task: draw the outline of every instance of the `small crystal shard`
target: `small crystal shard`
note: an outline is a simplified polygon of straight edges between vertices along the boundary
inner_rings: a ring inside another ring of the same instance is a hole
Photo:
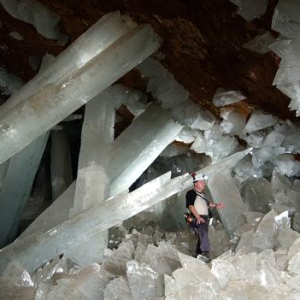
[[[216,91],[214,96],[213,97],[213,104],[217,107],[219,107],[234,103],[238,102],[245,99],[246,97],[239,91],[226,91],[226,90],[222,88],[218,88]]]

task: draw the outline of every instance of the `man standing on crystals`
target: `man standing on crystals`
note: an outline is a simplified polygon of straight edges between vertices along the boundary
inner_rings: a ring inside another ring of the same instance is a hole
[[[213,208],[223,208],[225,207],[223,203],[215,204],[210,202],[205,196],[203,192],[206,186],[208,178],[206,175],[200,174],[196,174],[195,172],[190,175],[193,177],[194,189],[190,190],[186,193],[186,206],[193,217],[189,221],[194,229],[198,234],[198,240],[196,250],[196,257],[200,254],[208,258],[209,258],[210,254],[210,244],[208,235],[209,221],[212,216],[210,209]]]

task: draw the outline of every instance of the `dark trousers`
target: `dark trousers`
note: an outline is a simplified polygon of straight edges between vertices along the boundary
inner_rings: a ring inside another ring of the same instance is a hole
[[[197,224],[195,219],[193,222],[193,226],[196,230],[198,233],[198,240],[196,250],[196,254],[201,254],[204,252],[209,252],[210,250],[210,244],[208,234],[209,222],[209,218],[205,218],[205,221],[207,222],[203,223]]]

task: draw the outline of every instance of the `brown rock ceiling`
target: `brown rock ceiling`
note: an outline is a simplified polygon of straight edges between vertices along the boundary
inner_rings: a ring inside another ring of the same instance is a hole
[[[295,120],[295,114],[288,111],[289,99],[271,84],[278,68],[279,58],[272,53],[261,55],[242,48],[243,44],[262,32],[262,30],[270,30],[272,16],[277,0],[270,0],[267,12],[264,16],[251,22],[246,22],[243,18],[236,14],[236,6],[226,0],[109,0],[38,0],[61,17],[60,26],[62,33],[66,33],[70,38],[70,43],[83,33],[102,16],[108,12],[118,10],[129,15],[138,23],[149,23],[164,41],[160,50],[166,56],[161,62],[190,93],[191,99],[218,115],[218,111],[212,104],[212,96],[218,87],[229,89],[241,90],[248,98],[242,105],[248,110],[255,106],[284,119],[289,118]],[[38,34],[32,26],[11,17],[0,4],[0,14],[3,27],[0,31],[0,63],[13,73],[27,81],[35,75],[28,63],[29,56],[43,57],[46,52],[57,55],[65,49],[69,44],[63,47],[58,45],[56,41],[49,40]],[[145,89],[145,82],[137,71],[133,71],[122,78],[121,82],[136,88]],[[24,38],[23,42],[16,40],[7,34],[12,31],[18,31]],[[3,49],[3,45],[9,47],[8,51]]]

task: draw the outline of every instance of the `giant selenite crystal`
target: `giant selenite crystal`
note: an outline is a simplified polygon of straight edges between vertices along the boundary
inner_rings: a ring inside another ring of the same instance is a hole
[[[30,194],[33,182],[47,142],[49,134],[47,133],[38,138],[10,160],[4,183],[0,192],[0,247],[2,247],[13,241],[17,233],[21,217],[25,206]]]
[[[76,262],[76,257],[70,257],[68,253],[73,253],[73,248],[78,246],[86,237],[87,239],[92,227],[94,232],[108,229],[154,204],[159,202],[173,194],[175,189],[180,181],[180,178],[176,178],[170,181],[170,173],[167,173],[125,196],[121,194],[115,197],[108,199],[99,205],[93,206],[89,209],[56,227],[51,229],[44,233],[38,232],[22,239],[17,240],[9,246],[0,250],[0,272],[2,272],[9,261],[16,260],[20,262],[30,273],[41,265],[54,257],[63,253]],[[168,182],[170,184],[163,185]]]
[[[78,173],[74,201],[74,205],[72,215],[82,211],[97,203],[97,201],[102,201],[108,198],[109,182],[106,172],[107,160],[108,156],[107,149],[112,143],[114,139],[114,134],[115,106],[113,101],[101,93],[85,106],[85,116],[82,130],[81,145],[79,160]]]
[[[226,231],[229,236],[233,236],[234,232],[238,229],[243,225],[245,221],[242,214],[245,210],[245,206],[243,202],[239,192],[232,177],[231,176],[230,171],[226,170],[216,174],[209,180],[208,185],[210,191],[214,201],[217,203],[222,202],[225,204],[225,208],[218,210],[224,227]]]
[[[132,29],[124,26],[116,33],[104,29],[104,35],[109,37],[106,41],[96,47],[85,39],[85,35],[78,39],[77,46],[65,51],[71,55],[67,58],[64,53],[56,59],[54,63],[38,77],[28,84],[37,92],[32,95],[31,89],[26,88],[22,96],[22,88],[13,103],[18,103],[10,110],[3,114],[0,126],[0,142],[2,146],[0,153],[0,163],[11,157],[31,142],[35,138],[48,130],[91,99],[154,52],[159,46],[158,36],[154,32],[149,25],[140,25]],[[94,36],[101,35],[102,28],[98,31],[98,23],[91,30]],[[50,74],[64,63],[65,64],[55,77]],[[74,58],[80,55],[79,66],[74,65]],[[105,27],[107,18],[101,22]],[[112,28],[118,21],[112,22]],[[46,75],[50,75],[50,79],[45,79]],[[40,83],[40,89],[36,86]],[[29,93],[30,97],[24,95]],[[22,101],[25,97],[26,101]]]
[[[110,156],[110,166],[107,171],[111,182],[111,194],[116,194],[129,188],[130,186],[155,159],[165,148],[169,144],[172,142],[179,133],[183,126],[172,121],[171,112],[162,110],[159,106],[152,105],[145,110],[146,111],[137,118],[115,141],[109,150]]]

